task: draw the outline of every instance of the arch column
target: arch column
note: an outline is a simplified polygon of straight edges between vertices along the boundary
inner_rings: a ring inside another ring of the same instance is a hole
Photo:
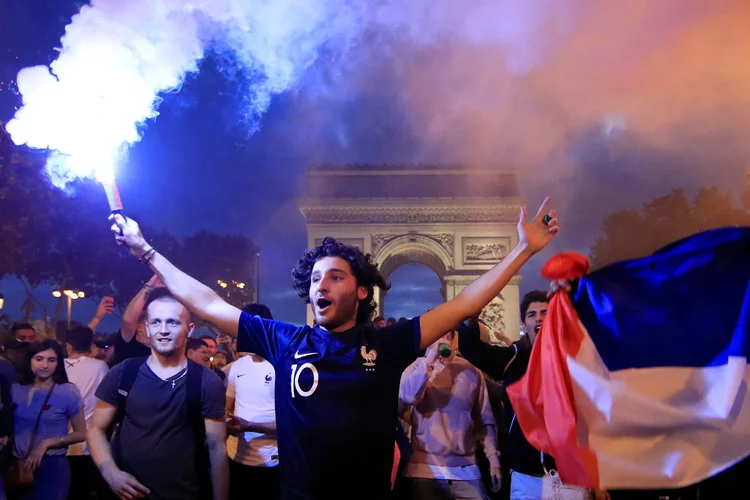
[[[496,331],[502,333],[513,341],[520,339],[520,315],[519,288],[521,276],[515,275],[497,298],[485,307],[481,318]],[[446,300],[451,300],[472,282],[484,273],[484,271],[475,271],[473,272],[462,272],[449,275],[445,277]]]
[[[383,290],[379,288],[376,288],[376,300],[377,304],[376,315],[380,316],[385,317],[385,302],[387,294],[387,291]]]

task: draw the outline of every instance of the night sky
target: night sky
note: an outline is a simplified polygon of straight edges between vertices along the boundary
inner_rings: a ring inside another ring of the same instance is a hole
[[[465,2],[452,0],[432,9],[428,23],[416,7],[428,4],[415,0],[409,23],[383,22],[380,28],[363,30],[346,52],[332,45],[321,45],[317,60],[288,88],[272,96],[268,111],[255,118],[248,111],[252,93],[263,77],[247,69],[238,70],[238,59],[216,45],[210,47],[197,72],[187,77],[180,91],[163,95],[158,118],[147,123],[142,140],[131,148],[127,163],[118,170],[118,182],[128,215],[185,236],[201,229],[247,235],[261,247],[261,298],[279,319],[303,323],[305,310],[291,287],[289,271],[306,245],[305,226],[295,201],[304,195],[304,171],[310,163],[367,163],[455,162],[519,168],[523,191],[533,212],[546,194],[553,195],[563,229],[552,248],[534,259],[523,272],[522,292],[545,285],[538,276],[540,264],[556,250],[569,249],[585,253],[600,230],[602,217],[617,208],[630,208],[679,186],[691,193],[701,184],[741,187],[748,166],[750,98],[750,33],[746,28],[750,5],[746,1],[634,0],[616,6],[588,0],[511,0],[492,24],[482,12],[466,12]],[[13,80],[22,67],[51,63],[65,27],[84,2],[29,0],[0,0],[0,120],[8,122],[20,102]],[[386,313],[393,316],[413,316],[435,305],[439,299],[437,276],[421,266],[406,266],[394,272]],[[0,282],[10,315],[16,315],[23,296],[16,281],[6,278]],[[75,305],[74,318],[87,321],[95,307],[86,300],[87,306]],[[116,321],[103,323],[103,330],[116,330]]]

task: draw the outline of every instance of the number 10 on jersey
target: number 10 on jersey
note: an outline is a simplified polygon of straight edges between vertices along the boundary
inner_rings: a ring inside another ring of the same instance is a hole
[[[291,390],[292,398],[295,398],[295,393],[303,397],[309,397],[314,393],[318,386],[319,376],[317,369],[312,363],[305,363],[300,366],[296,364],[291,365]],[[305,370],[310,370],[313,377],[313,381],[311,387],[307,390],[303,390],[300,385],[300,377]]]

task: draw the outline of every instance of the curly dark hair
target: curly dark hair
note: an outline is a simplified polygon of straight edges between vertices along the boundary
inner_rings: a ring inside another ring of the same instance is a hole
[[[326,257],[340,257],[349,263],[358,286],[365,286],[368,292],[367,297],[359,301],[356,323],[369,322],[377,306],[374,300],[374,285],[384,290],[389,290],[391,286],[380,273],[377,265],[373,263],[370,254],[365,254],[356,247],[346,245],[331,237],[326,237],[320,245],[308,250],[293,269],[292,274],[294,288],[305,303],[310,303],[309,295],[311,284],[311,276],[314,265],[320,259]]]

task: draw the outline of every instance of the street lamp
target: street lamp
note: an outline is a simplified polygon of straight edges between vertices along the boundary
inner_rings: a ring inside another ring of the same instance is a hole
[[[57,298],[61,298],[64,294],[67,298],[67,328],[69,329],[71,326],[71,317],[72,301],[81,298],[85,298],[85,293],[82,291],[76,291],[67,289],[65,290],[53,290],[52,295]]]
[[[229,298],[232,293],[234,287],[239,290],[243,290],[247,287],[246,283],[237,281],[235,280],[231,280],[227,282],[220,279],[216,281],[220,288],[226,291],[226,297]]]

